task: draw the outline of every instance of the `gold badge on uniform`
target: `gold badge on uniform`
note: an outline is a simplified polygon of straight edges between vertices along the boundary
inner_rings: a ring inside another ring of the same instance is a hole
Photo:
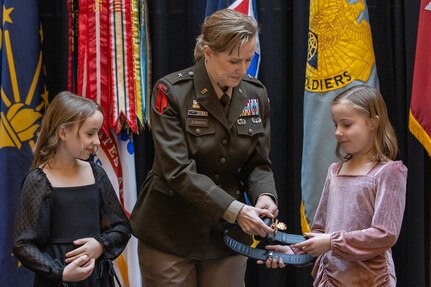
[[[199,92],[203,95],[208,92],[208,89],[206,88],[204,88]]]
[[[193,100],[192,107],[194,109],[200,109],[201,108],[198,102],[196,101],[198,100]]]

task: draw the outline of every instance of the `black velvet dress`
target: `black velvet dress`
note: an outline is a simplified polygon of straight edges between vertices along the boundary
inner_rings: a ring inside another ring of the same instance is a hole
[[[23,183],[16,225],[13,254],[21,261],[23,265],[36,273],[34,286],[103,287],[114,286],[114,273],[111,261],[121,254],[130,237],[130,226],[109,180],[103,169],[95,164],[91,163],[96,183],[91,185],[60,188],[52,187],[45,174],[41,169],[32,170],[27,176]],[[74,239],[93,237],[103,245],[103,253],[98,259],[92,274],[85,281],[75,282],[62,282],[62,273],[65,266],[64,260],[66,253],[76,248],[73,244]]]

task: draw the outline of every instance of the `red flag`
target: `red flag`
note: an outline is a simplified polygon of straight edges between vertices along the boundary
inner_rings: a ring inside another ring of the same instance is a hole
[[[411,132],[421,143],[431,157],[431,115],[430,111],[431,107],[431,57],[428,56],[431,45],[431,37],[429,31],[429,27],[431,27],[431,1],[427,0],[421,0],[418,29],[417,42],[412,92],[409,121],[409,128]]]

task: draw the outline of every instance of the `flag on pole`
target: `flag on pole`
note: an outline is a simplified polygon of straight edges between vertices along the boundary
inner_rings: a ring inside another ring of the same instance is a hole
[[[148,88],[148,75],[149,59],[145,58],[148,50],[141,51],[141,37],[145,38],[142,42],[148,44],[148,33],[144,33],[147,26],[145,21],[141,26],[140,19],[147,21],[145,15],[145,0],[96,1],[74,0],[68,0],[69,14],[69,62],[68,73],[69,79],[68,88],[79,95],[89,98],[99,103],[104,110],[105,118],[103,126],[104,133],[108,133],[111,127],[118,133],[125,128],[135,133],[139,131],[139,124],[143,125],[145,114],[145,100]]]
[[[303,233],[308,231],[318,205],[329,165],[339,160],[335,157],[336,142],[331,114],[331,102],[336,95],[355,85],[364,84],[378,88],[378,83],[376,66],[366,0],[310,0],[308,46],[304,100],[304,127],[301,182],[302,191],[301,220]]]
[[[149,116],[146,112],[146,110],[149,105],[149,97],[146,96],[151,94],[151,50],[149,33],[148,14],[148,5],[147,0],[139,0],[139,44],[138,48],[139,54],[138,61],[139,59],[139,66],[136,70],[140,72],[140,85],[139,89],[139,93],[136,94],[136,113],[139,123],[143,126],[145,122],[148,122],[148,116]]]
[[[69,0],[69,8],[74,9],[78,8],[70,14],[73,20],[77,22],[75,34],[77,46],[77,87],[77,91],[73,91],[81,96],[89,98],[100,104],[105,114],[105,120],[103,125],[103,129],[106,133],[110,127],[109,122],[112,113],[111,102],[110,77],[111,75],[109,70],[111,57],[110,56],[109,15],[109,5],[108,1],[99,1]]]
[[[112,129],[108,135],[102,132],[100,134],[101,147],[94,159],[96,163],[102,166],[106,172],[116,192],[124,211],[125,211],[128,218],[136,200],[137,195],[136,188],[134,150],[133,139],[124,131],[117,135]],[[114,262],[114,267],[122,285],[126,287],[141,286],[141,278],[137,253],[137,239],[132,236],[123,252]]]
[[[206,9],[206,17],[218,10],[226,8],[232,9],[247,15],[257,20],[256,5],[256,1],[254,0],[207,0]],[[256,49],[255,54],[247,71],[247,73],[256,78],[257,78],[259,70],[261,55],[259,36],[256,34]]]
[[[429,56],[429,52],[431,45],[430,26],[431,28],[431,1],[427,0],[422,0],[420,6],[420,13],[419,18],[414,72],[410,109],[409,122],[409,129],[424,147],[430,156],[431,156],[431,79],[431,59]]]
[[[74,92],[98,102],[103,108],[105,116],[103,128],[100,134],[101,142],[99,153],[94,160],[101,165],[107,173],[117,193],[124,210],[128,216],[135,203],[137,195],[133,141],[130,132],[138,132],[138,123],[143,124],[145,117],[145,99],[149,91],[149,71],[148,46],[142,47],[141,44],[149,44],[148,37],[146,11],[147,6],[145,0],[98,1],[90,2],[83,0],[69,0],[70,17],[69,44],[69,87],[76,88]],[[114,267],[123,287],[141,286],[141,278],[137,254],[137,239],[132,236],[125,250],[114,262]]]
[[[110,70],[111,84],[111,113],[110,126],[114,128],[118,134],[122,128],[127,127],[134,132],[138,131],[136,112],[136,89],[140,89],[140,84],[136,85],[136,77],[140,78],[140,71],[135,72],[135,68],[140,69],[140,64],[136,64],[139,60],[139,51],[133,41],[139,41],[137,38],[137,32],[135,23],[140,23],[136,13],[132,14],[132,7],[136,8],[137,2],[136,0],[111,1],[110,18],[110,49],[111,53],[110,58],[111,72]]]
[[[38,1],[33,0],[23,1],[1,0],[2,13],[0,13],[0,50],[1,54],[0,61],[1,68],[0,79],[1,89],[0,112],[0,267],[1,286],[31,286],[33,281],[33,273],[22,266],[12,255],[12,240],[15,217],[20,193],[22,179],[29,170],[33,159],[32,149],[35,143],[41,119],[48,102],[48,94],[43,83],[42,54],[41,47],[43,40],[43,33],[38,14]]]

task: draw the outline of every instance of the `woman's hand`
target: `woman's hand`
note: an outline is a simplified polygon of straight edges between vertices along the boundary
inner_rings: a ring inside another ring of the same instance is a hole
[[[269,210],[265,209],[258,208],[246,205],[240,210],[236,220],[238,224],[244,232],[250,235],[258,235],[263,238],[268,234],[273,232],[272,228],[268,226],[262,221],[261,217],[266,217],[273,218],[272,214]]]
[[[103,252],[103,248],[102,246],[96,239],[92,238],[80,238],[82,239],[78,239],[73,242],[75,245],[79,245],[81,246],[77,248],[67,253],[66,252],[66,257],[65,261],[66,263],[70,263],[84,255],[87,257],[87,261],[93,259],[95,260],[100,257],[100,256]]]
[[[305,233],[305,236],[309,237],[310,239],[294,245],[293,246],[300,249],[309,254],[316,257],[324,253],[325,253],[331,249],[330,234],[324,233]]]
[[[276,257],[271,257],[266,260],[266,261],[259,260],[258,259],[257,264],[265,264],[267,268],[277,269],[278,268],[283,268],[286,266],[283,261],[282,258],[275,256]],[[291,248],[287,245],[268,245],[264,247],[268,250],[270,250],[276,252],[288,254],[294,254],[294,253]]]
[[[270,196],[266,195],[260,195],[255,206],[257,208],[265,209],[271,212],[275,219],[278,215],[278,207]]]
[[[95,264],[95,259],[91,258],[89,261],[87,256],[85,255],[79,257],[64,268],[62,276],[62,281],[69,282],[81,281],[84,280],[90,276],[93,271]]]

